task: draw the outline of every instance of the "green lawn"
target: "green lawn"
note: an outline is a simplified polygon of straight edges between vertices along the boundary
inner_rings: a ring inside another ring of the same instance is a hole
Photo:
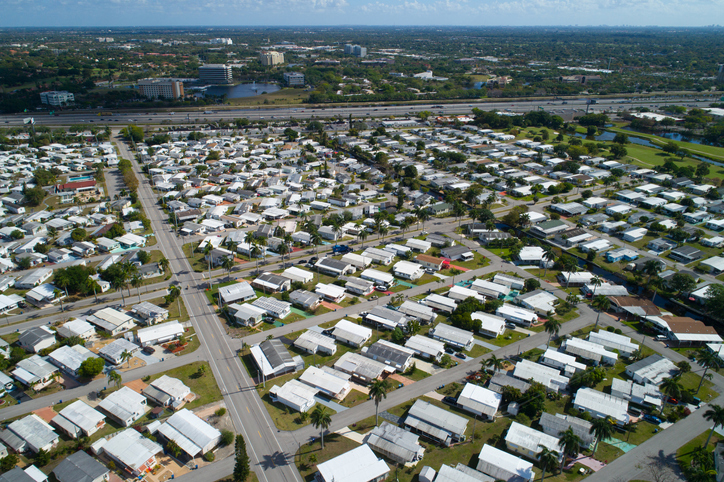
[[[185,255],[188,259],[192,267],[195,272],[201,272],[208,271],[208,263],[204,259],[204,254],[199,252],[195,251],[195,249],[198,243],[188,243],[183,245],[183,251]]]
[[[170,305],[166,305],[165,299],[163,297],[159,297],[148,301],[148,302],[168,310],[169,312],[169,320],[177,320],[180,322],[184,322],[189,320],[189,316],[185,306],[184,302],[181,297],[180,297]]]
[[[157,379],[164,375],[179,379],[190,388],[193,393],[197,395],[196,399],[184,407],[190,410],[222,399],[222,395],[209,365],[205,362],[195,362],[184,366],[151,376],[149,382]],[[205,373],[199,374],[199,366],[205,366]]]
[[[674,141],[654,135],[630,131],[615,127],[605,129],[614,132],[621,132],[629,136],[638,137],[650,140],[655,144],[663,145],[669,142],[672,142],[685,149],[695,154],[699,153],[704,156],[720,162],[724,162],[724,148],[693,143],[680,141]],[[630,144],[626,146],[628,150]],[[699,161],[694,161],[698,164]]]
[[[497,346],[503,347],[521,340],[528,337],[528,334],[517,331],[506,330],[505,334],[495,338],[479,337],[480,339]]]
[[[704,446],[709,435],[709,429],[695,437],[677,450],[677,460],[682,468],[690,465],[692,458],[692,453],[698,448]],[[713,433],[707,449],[708,453],[712,453],[717,444],[722,438],[717,433]]]

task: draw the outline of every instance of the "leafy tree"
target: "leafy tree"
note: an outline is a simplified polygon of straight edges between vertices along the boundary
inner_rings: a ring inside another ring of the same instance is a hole
[[[704,305],[704,310],[711,316],[717,320],[721,321],[724,320],[724,284],[710,284],[706,292],[706,299]]]
[[[148,263],[151,259],[151,257],[150,253],[146,251],[141,250],[137,252],[137,256],[142,265],[144,265]]]
[[[227,446],[234,442],[234,433],[229,430],[225,429],[221,431],[221,440],[220,440],[222,445]]]
[[[42,449],[41,449],[36,453],[35,458],[35,465],[42,467],[50,463],[50,454],[46,451]]]
[[[47,195],[47,193],[40,185],[35,187],[27,188],[24,191],[25,198],[30,206],[39,206]]]
[[[376,427],[378,424],[378,415],[379,403],[386,397],[390,387],[388,380],[381,380],[377,379],[372,382],[369,387],[369,395],[374,399],[375,403],[375,415]]]
[[[41,168],[38,168],[33,172],[35,184],[39,186],[48,186],[52,185],[56,183],[56,175],[52,171]]]
[[[18,456],[14,453],[10,453],[5,457],[0,460],[0,472],[6,472],[11,470],[17,466],[20,460]]]
[[[83,241],[87,239],[88,234],[86,230],[82,228],[75,228],[71,233],[71,237],[74,241],[79,242]]]
[[[128,140],[132,140],[135,142],[141,142],[144,137],[144,133],[142,128],[138,126],[128,126],[120,131],[121,135]]]
[[[97,357],[93,357],[87,359],[82,362],[78,371],[79,376],[83,378],[93,378],[98,375],[102,372],[105,365],[104,359]]]
[[[534,278],[527,278],[524,284],[525,286],[525,290],[529,292],[537,289],[540,288],[540,281]]]
[[[398,326],[397,325],[391,334],[391,340],[395,343],[400,344],[404,342],[405,336],[400,327]]]
[[[10,234],[11,238],[15,240],[23,239],[25,236],[23,232],[17,229],[14,229]]]

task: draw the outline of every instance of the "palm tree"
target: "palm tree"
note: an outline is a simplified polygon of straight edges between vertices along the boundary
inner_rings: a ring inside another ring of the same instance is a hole
[[[277,252],[281,255],[282,265],[284,261],[284,256],[289,254],[292,252],[291,251],[288,245],[284,243],[280,243],[278,247],[277,248]]]
[[[456,202],[453,207],[453,214],[458,220],[458,227],[460,227],[462,217],[464,217],[467,211],[466,207],[461,203],[460,202]]]
[[[56,289],[53,291],[54,297],[54,299],[58,299],[60,303],[61,309],[62,312],[63,310],[63,304],[62,297],[63,293],[60,290]]]
[[[258,273],[258,267],[259,259],[262,255],[262,251],[259,245],[255,243],[252,243],[250,251],[250,256],[255,259],[256,265],[256,270]]]
[[[589,431],[590,434],[595,434],[596,440],[593,451],[593,456],[595,456],[600,441],[607,439],[613,436],[615,431],[614,427],[615,421],[608,416],[604,418],[598,418],[592,421],[591,427]]]
[[[374,399],[375,403],[375,415],[376,427],[378,424],[378,412],[379,404],[386,395],[389,390],[389,384],[387,380],[376,379],[370,384],[369,389],[369,395]]]
[[[563,456],[561,459],[560,471],[563,472],[563,467],[567,457],[573,458],[579,453],[581,444],[582,442],[580,437],[574,433],[573,429],[570,427],[566,430],[558,433],[560,440],[559,444],[563,451]]]
[[[366,227],[362,227],[359,232],[357,236],[358,239],[361,240],[362,244],[362,248],[364,248],[364,243],[365,241],[369,235],[368,230],[367,232]]]
[[[328,429],[331,424],[331,416],[328,408],[322,405],[318,404],[315,408],[311,415],[312,425],[316,428],[320,429],[321,447],[323,451],[324,448],[324,440],[323,438],[325,429]]]
[[[227,270],[227,282],[230,281],[230,273],[233,268],[235,265],[234,261],[233,256],[228,256],[224,257],[221,264],[224,269]]]
[[[121,354],[121,362],[128,362],[128,368],[130,368],[130,360],[133,356],[132,355],[128,350],[124,350]]]
[[[122,384],[122,378],[121,374],[114,370],[112,370],[108,373],[107,377],[110,384],[111,383],[115,384],[117,388],[120,388]]]
[[[650,259],[644,264],[643,271],[650,279],[654,276],[657,276],[662,270],[660,262],[654,259]]]
[[[212,284],[211,269],[211,265],[213,256],[211,254],[212,250],[214,249],[212,244],[210,242],[206,244],[206,245],[203,252],[205,257],[207,258],[208,265],[209,279],[209,289],[211,289]]]
[[[87,277],[85,282],[84,285],[86,290],[92,290],[95,298],[96,303],[98,303],[97,290],[100,290],[101,288],[97,281],[91,277]]]
[[[548,341],[547,346],[549,346],[551,339],[554,333],[557,337],[561,327],[561,322],[553,317],[549,317],[547,321],[544,324],[544,328],[545,332],[549,333],[549,337]]]
[[[566,302],[573,307],[574,307],[581,302],[581,298],[579,296],[572,293],[569,293],[566,298]]]
[[[592,295],[594,298],[595,296],[596,288],[600,287],[603,283],[604,282],[602,278],[596,275],[595,275],[591,278],[590,282],[590,286],[591,284],[594,288]]]
[[[492,368],[494,373],[502,370],[504,366],[504,358],[499,358],[493,354],[490,358],[481,362],[485,367]]]
[[[675,375],[677,376],[670,377],[663,380],[660,386],[660,390],[666,397],[671,398],[680,399],[683,388],[682,384],[680,382],[680,375]],[[665,401],[662,405],[661,412],[662,414],[667,402],[669,401]]]
[[[558,452],[549,450],[548,448],[542,445],[538,445],[541,450],[537,455],[539,462],[539,466],[542,470],[541,481],[543,481],[545,477],[546,471],[550,468],[554,468],[558,460],[559,456]]]
[[[606,296],[600,295],[593,298],[592,305],[598,312],[594,329],[596,329],[598,325],[601,312],[609,310],[611,304],[609,299]]]
[[[167,272],[170,266],[170,262],[167,258],[163,257],[159,260],[158,264],[164,272],[165,273]]]
[[[430,215],[427,209],[421,209],[417,214],[416,212],[416,216],[421,223],[422,223],[422,228],[424,232],[424,222],[430,219]]]
[[[544,263],[544,274],[543,276],[545,277],[547,273],[548,264],[555,259],[555,255],[552,249],[549,245],[547,245],[543,248],[544,252],[542,256],[542,260]]]
[[[714,423],[714,426],[710,432],[704,447],[706,449],[710,441],[712,435],[717,426],[724,426],[724,407],[717,405],[711,405],[709,409],[704,413],[704,418],[708,421]]]
[[[717,373],[721,365],[721,363],[718,355],[708,350],[700,350],[696,358],[699,365],[705,368],[704,369],[695,395],[698,394],[709,369],[713,368]]]
[[[115,290],[120,292],[122,296],[122,305],[125,306],[125,297],[123,292],[123,288],[125,283],[123,279],[119,278],[114,278],[110,280],[111,287],[112,286]]]
[[[142,286],[144,280],[143,279],[139,274],[134,274],[131,279],[130,281],[131,285],[137,289],[138,299],[139,297],[139,302],[141,301],[140,296],[140,286]]]
[[[653,303],[655,302],[655,298],[658,290],[665,286],[665,282],[661,277],[656,276],[651,278],[648,282],[647,286],[653,291],[652,302]]]

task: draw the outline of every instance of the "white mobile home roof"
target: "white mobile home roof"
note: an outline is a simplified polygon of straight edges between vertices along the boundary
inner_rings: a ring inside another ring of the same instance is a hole
[[[471,286],[472,289],[484,295],[489,296],[496,298],[500,295],[507,296],[510,292],[510,287],[485,280],[479,279],[475,280]]]
[[[357,324],[353,323],[349,320],[343,319],[336,324],[332,332],[335,337],[340,337],[351,342],[359,344],[369,339],[372,335],[372,330]]]
[[[458,344],[462,346],[468,345],[474,337],[472,332],[440,323],[434,329],[430,331],[430,334],[436,338],[448,342]]]
[[[275,385],[270,389],[270,393],[274,394],[277,398],[279,402],[296,409],[298,407],[311,407],[316,403],[315,399],[318,389],[293,378],[280,387]]]
[[[367,444],[364,444],[351,450],[332,459],[317,465],[319,473],[323,482],[368,482],[384,478],[391,471],[384,461],[376,456]]]
[[[553,348],[548,348],[541,358],[541,363],[546,364],[546,360],[551,360],[571,368],[574,372],[579,370],[584,372],[587,367],[585,364],[577,362],[575,356],[570,355],[560,352]]]
[[[539,445],[544,447],[552,451],[561,452],[561,448],[559,445],[559,439],[555,437],[521,424],[517,422],[513,422],[509,428],[505,438],[506,442],[513,444],[536,455],[541,450]]]
[[[105,421],[105,416],[88,405],[81,400],[77,400],[60,411],[58,415],[51,420],[60,426],[65,428],[68,424],[64,423],[66,421],[73,425],[68,430],[69,433],[74,433],[77,437],[81,432],[77,429],[81,429],[87,433],[93,432],[100,422]]]
[[[470,297],[476,298],[481,301],[485,301],[485,296],[474,290],[467,288],[455,285],[453,285],[449,291],[446,296],[449,298],[460,301],[464,300]]]
[[[350,385],[349,381],[350,375],[342,372],[330,369],[326,370],[311,366],[301,374],[299,378],[300,381],[312,387],[322,391],[329,395],[334,396],[345,393],[350,390]]]
[[[565,341],[565,351],[589,360],[600,361],[605,359],[614,360],[618,360],[618,354],[608,350],[603,346],[599,344],[576,338],[572,338]]]
[[[346,253],[341,259],[342,261],[350,264],[358,268],[365,268],[371,264],[372,260],[371,258],[353,253]]]
[[[503,329],[505,325],[506,321],[504,318],[483,312],[475,312],[470,315],[473,320],[481,320],[481,330],[496,333],[500,333]]]
[[[450,312],[454,311],[457,307],[457,302],[453,299],[433,293],[426,297],[423,301],[427,305],[438,309],[443,311]]]
[[[508,304],[503,304],[496,310],[496,314],[506,319],[523,320],[530,323],[537,321],[538,317],[535,312],[531,311],[527,309]]]
[[[418,353],[430,356],[435,357],[439,354],[444,352],[444,343],[432,339],[421,335],[416,335],[409,338],[405,344],[405,347],[409,348]]]
[[[137,337],[140,343],[144,346],[149,343],[156,342],[160,340],[167,341],[183,334],[184,330],[182,325],[177,321],[173,321],[155,325],[147,328],[139,329],[137,333]]]
[[[638,349],[638,344],[632,343],[630,338],[623,335],[612,333],[604,330],[600,330],[597,332],[590,332],[589,335],[588,340],[594,343],[596,343],[612,350],[617,350],[623,354],[628,354],[632,353]]]
[[[489,445],[485,444],[481,450],[478,459],[477,469],[480,471],[497,479],[508,480],[514,480],[515,482],[532,481],[534,477],[533,464],[513,455]]]
[[[392,274],[373,269],[367,269],[360,274],[361,278],[376,282],[388,284],[388,285],[394,282],[394,277]]]
[[[132,418],[137,419],[145,413],[146,405],[146,398],[142,395],[129,388],[124,386],[119,390],[110,394],[109,396],[102,400],[98,406],[115,417],[120,420],[125,421]]]
[[[559,391],[565,389],[569,382],[569,378],[561,375],[559,370],[526,360],[522,360],[516,364],[514,371],[514,377],[527,381],[531,379],[542,384],[551,390]]]
[[[311,282],[314,278],[314,274],[310,272],[297,267],[290,267],[280,274],[282,276],[289,279],[293,281],[298,281],[304,283]]]
[[[490,417],[494,417],[502,400],[502,395],[491,390],[469,383],[467,383],[458,397],[458,404],[475,413],[481,413]]]
[[[176,412],[163,423],[158,429],[167,439],[175,441],[182,450],[192,457],[211,449],[217,444],[220,439],[221,435],[220,431],[210,425],[185,408]]]
[[[311,330],[307,330],[296,339],[293,344],[301,348],[315,353],[321,346],[325,352],[335,353],[336,349],[336,344],[334,338],[322,334]]]
[[[590,388],[580,388],[576,393],[574,401],[574,407],[578,406],[595,413],[609,416],[620,424],[624,424],[628,422],[630,418],[627,412],[628,408],[628,401],[598,391]]]
[[[399,312],[424,321],[430,322],[434,321],[437,316],[431,307],[410,300],[406,300],[398,309]]]
[[[121,462],[132,469],[137,470],[143,466],[150,458],[163,451],[163,449],[160,445],[145,437],[134,429],[130,428],[119,433],[105,443],[102,447],[103,451],[108,453]]]

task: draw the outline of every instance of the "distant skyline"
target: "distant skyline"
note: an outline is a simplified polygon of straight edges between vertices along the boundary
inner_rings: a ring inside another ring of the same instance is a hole
[[[218,0],[214,1],[184,0],[63,0],[3,0],[0,27],[80,27],[225,26],[426,26],[651,26],[690,27],[719,25],[724,23],[724,0],[642,0],[633,2],[622,0],[372,0]]]

